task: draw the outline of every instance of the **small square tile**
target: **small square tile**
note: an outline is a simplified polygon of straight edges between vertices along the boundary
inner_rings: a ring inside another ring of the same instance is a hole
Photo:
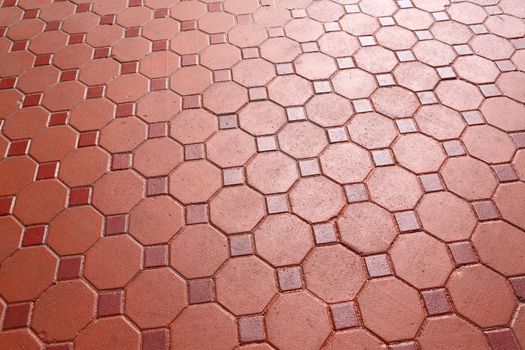
[[[394,18],[389,16],[385,17],[379,17],[379,21],[381,26],[383,27],[388,26],[392,26],[396,24]]]
[[[206,205],[204,204],[197,204],[195,205],[190,205],[186,207],[186,224],[190,225],[193,224],[205,223],[208,222],[208,209]]]
[[[238,127],[237,116],[238,115],[232,114],[230,115],[223,115],[218,117],[219,127],[219,129],[223,130],[226,129],[233,129]]]
[[[222,11],[222,3],[218,2],[214,2],[212,3],[208,3],[207,8],[208,11],[211,12],[217,12]]]
[[[0,80],[0,89],[9,89],[14,87],[16,82],[16,78],[5,78]]]
[[[386,86],[390,86],[395,85],[395,83],[393,75],[389,73],[385,73],[387,74],[380,74],[376,75],[376,79],[379,85],[379,86],[383,87]]]
[[[124,103],[122,104],[118,104],[115,112],[115,116],[117,117],[121,117],[132,116],[134,113],[134,103]]]
[[[456,156],[460,156],[465,154],[465,151],[461,141],[457,140],[449,140],[451,141],[447,141],[443,142],[443,146],[448,156],[452,157]]]
[[[525,132],[517,132],[519,133],[514,133],[510,134],[511,137],[519,149],[525,148]]]
[[[451,312],[452,310],[451,306],[449,302],[446,290],[443,288],[438,289],[430,290],[421,292],[427,311],[428,315],[432,316]]]
[[[293,64],[291,63],[280,63],[282,64],[277,64],[276,67],[277,75],[284,75],[293,74],[294,72]]]
[[[373,36],[359,36],[358,38],[360,42],[361,46],[365,47],[368,46],[373,46],[378,44]]]
[[[243,168],[241,167],[239,168],[231,168],[223,169],[223,182],[225,186],[236,185],[243,184],[244,182],[244,177]]]
[[[360,113],[369,112],[373,111],[373,110],[372,106],[369,100],[365,99],[360,99],[358,100],[353,100],[352,102],[354,109],[357,112],[355,113]]]
[[[73,257],[65,257],[60,259],[57,277],[58,280],[64,280],[78,278],[81,276],[81,273],[83,258],[82,256],[75,256]]]
[[[256,139],[258,151],[261,152],[272,151],[277,150],[277,140],[275,136],[261,136]]]
[[[14,206],[15,198],[13,197],[2,197],[4,198],[0,198],[0,216],[11,214],[12,211]]]
[[[484,332],[487,337],[492,349],[497,350],[499,349],[504,350],[519,350],[520,348],[512,332],[509,328],[505,328],[501,329],[498,329],[486,331]]]
[[[90,203],[91,195],[92,190],[91,187],[77,187],[71,189],[69,197],[69,207],[81,205],[85,205]]]
[[[265,341],[266,337],[263,316],[257,316],[245,316],[239,318],[239,336],[241,343],[247,343],[259,341]]]
[[[238,235],[229,236],[230,253],[232,257],[249,255],[253,254],[253,239],[251,234],[242,234]]]
[[[330,144],[331,143],[343,142],[348,141],[348,136],[345,131],[345,127],[335,127],[337,128],[333,128],[327,129],[327,131]]]
[[[307,14],[305,9],[292,9],[291,13],[293,18],[300,18],[307,17]]]
[[[101,292],[98,298],[97,315],[98,317],[119,315],[123,313],[124,305],[124,291],[111,291],[109,292]]]
[[[71,81],[77,79],[78,71],[76,70],[69,70],[61,72],[60,81],[61,82]]]
[[[85,35],[83,34],[72,34],[69,36],[68,45],[73,45],[79,43],[83,43],[85,39]],[[127,35],[127,30],[126,33]]]
[[[484,6],[484,9],[491,15],[501,14],[503,13],[501,9],[496,5],[491,5],[493,6]]]
[[[316,159],[308,159],[306,160],[300,160],[299,162],[299,166],[300,172],[303,177],[316,175],[320,174],[320,169],[318,163]]]
[[[95,48],[94,55],[94,59],[105,58],[109,57],[110,55],[110,47],[103,47],[99,48]]]
[[[124,36],[127,38],[134,37],[138,37],[140,34],[140,27],[129,27],[131,28],[126,28],[125,31]]]
[[[422,105],[426,105],[435,104],[439,102],[437,98],[433,92],[431,91],[424,91],[422,92],[418,92],[417,95],[419,100]]]
[[[389,350],[419,350],[419,348],[416,342],[414,341],[409,341],[405,342],[393,344],[392,343],[389,347]]]
[[[205,148],[204,144],[193,144],[189,145],[185,145],[184,149],[185,155],[185,160],[192,160],[203,159],[205,156]]]
[[[128,215],[116,215],[114,216],[110,216],[106,218],[105,231],[105,235],[112,235],[124,233],[128,232]]]
[[[420,31],[415,31],[415,33],[419,40],[432,40],[433,38],[433,37],[430,31],[426,30],[418,30]]]
[[[184,96],[182,100],[182,108],[185,109],[189,109],[200,108],[202,103],[200,95],[191,95],[189,96]]]
[[[415,122],[412,118],[405,118],[403,119],[396,119],[396,124],[401,134],[409,133],[417,132],[417,128]]]
[[[49,119],[48,126],[52,126],[65,125],[67,122],[68,115],[67,112],[58,112],[60,113],[55,113],[51,114]]]
[[[268,29],[268,33],[269,37],[283,37],[285,34],[283,28],[279,27],[272,27]]]
[[[30,226],[25,229],[24,234],[22,241],[22,246],[28,246],[39,245],[44,244],[47,232],[47,225],[37,225],[35,226]]]
[[[407,8],[412,8],[413,6],[412,2],[409,0],[398,0],[397,2],[399,7],[402,9]]]
[[[365,184],[358,183],[360,184],[351,184],[347,185],[344,187],[348,202],[353,203],[360,202],[368,200],[368,195]]]
[[[489,200],[485,200],[487,201],[483,201],[473,202],[472,205],[477,216],[480,221],[492,220],[495,219],[499,218],[499,214],[497,209],[493,202]]]
[[[420,229],[420,226],[415,211],[406,211],[402,212],[399,212],[395,213],[395,218],[401,232],[407,232],[414,231]]]
[[[154,329],[152,330],[147,330],[142,332],[142,345],[141,350],[168,350],[170,341],[169,340],[169,329]]]
[[[267,209],[269,214],[274,214],[288,212],[289,209],[288,206],[287,198],[285,194],[281,194],[277,195],[274,195],[266,196],[266,201]]]
[[[45,349],[46,350],[74,350],[73,343],[61,343],[59,344],[51,344],[46,346]]]
[[[80,134],[77,145],[78,148],[93,146],[96,146],[98,142],[99,135],[99,131],[91,131],[87,132],[84,132]]]
[[[386,166],[395,164],[395,162],[392,153],[390,149],[383,149],[381,150],[376,150],[372,151],[372,157],[374,162],[376,166],[380,167],[381,166]]]
[[[378,254],[374,255],[365,257],[365,263],[370,277],[373,278],[388,276],[392,274],[388,260],[387,254]]]
[[[484,124],[484,120],[482,114],[478,111],[467,111],[462,113],[463,117],[468,125],[475,125]]]
[[[16,304],[8,305],[6,309],[4,319],[3,326],[3,330],[27,327],[29,324],[29,318],[32,307],[32,303],[25,303],[21,304]]]
[[[484,25],[480,24],[475,24],[469,26],[472,31],[475,35],[485,34],[489,32],[488,31],[486,27]]]
[[[259,57],[259,49],[255,47],[251,47],[253,48],[246,48],[242,49],[242,57],[245,59],[255,58]]]
[[[314,90],[316,94],[328,93],[332,91],[332,89],[331,85],[329,81],[315,81],[314,84]]]
[[[521,302],[525,301],[525,276],[521,276],[517,277],[513,277],[509,279],[514,290],[516,295]]]
[[[463,45],[453,45],[454,49],[459,56],[460,54],[460,56],[473,54],[473,53],[469,46],[465,44],[461,44]]]
[[[318,52],[319,50],[319,48],[317,42],[305,42],[307,43],[302,43],[301,46],[304,53]]]
[[[521,38],[519,39],[512,39],[510,40],[512,44],[515,48],[519,50],[521,49],[525,49],[525,39]]]
[[[428,193],[429,192],[433,192],[445,190],[440,179],[439,175],[436,173],[434,174],[427,174],[419,176],[419,180],[420,180],[424,191]]]
[[[188,55],[183,55],[181,58],[181,66],[184,67],[198,65],[199,63],[199,56],[196,54],[190,54]]]
[[[432,14],[436,21],[445,21],[451,19],[445,11],[439,11],[437,12],[433,12]]]
[[[360,11],[360,10],[357,4],[349,4],[344,6],[346,13],[359,13]]]
[[[396,51],[396,54],[398,58],[401,62],[414,61],[415,61],[415,57],[411,51],[409,50],[404,50],[400,51]]]
[[[249,97],[250,101],[259,101],[267,99],[268,97],[267,93],[266,88],[262,87],[257,87],[253,88],[250,88],[248,92],[249,92]]]
[[[328,23],[324,23],[325,32],[336,32],[341,30],[341,28],[338,22],[326,22]]]
[[[158,78],[156,79],[152,79],[150,85],[150,90],[153,91],[164,90],[168,88],[168,79],[166,78]]]
[[[316,244],[322,244],[333,243],[337,242],[337,236],[335,227],[333,223],[322,223],[313,225],[313,229],[315,241]]]
[[[474,250],[470,242],[468,241],[452,243],[451,242],[448,246],[451,252],[455,262],[456,266],[460,266],[470,264],[477,263],[478,259]]]
[[[181,31],[186,31],[193,30],[197,29],[197,21],[193,20],[187,20],[189,21],[185,21],[181,22]]]
[[[189,303],[192,304],[204,303],[209,302],[213,302],[215,299],[215,288],[214,283],[212,278],[203,278],[197,279],[189,280]]]
[[[210,35],[210,44],[214,45],[215,44],[219,44],[226,43],[226,34],[224,33],[215,33]]]
[[[286,291],[292,290],[299,289],[303,287],[301,272],[301,268],[298,266],[293,267],[286,267],[277,269],[278,275],[279,286],[281,290]]]
[[[355,67],[355,64],[352,58],[350,57],[343,57],[341,58],[337,58],[337,62],[339,69],[346,69]]]
[[[7,156],[16,156],[23,155],[27,154],[29,147],[30,141],[28,140],[18,140],[10,143],[9,148],[7,154]]]
[[[286,110],[288,121],[292,122],[294,121],[298,121],[307,120],[305,111],[303,107],[288,107]]]
[[[168,262],[169,252],[168,254],[169,249],[168,245],[157,245],[155,246],[148,246],[144,247],[144,267],[147,268],[164,266],[168,266],[169,260]]]
[[[214,82],[223,82],[230,81],[232,80],[232,76],[231,71],[232,70],[226,69],[222,70],[218,70],[213,72]]]
[[[439,67],[436,69],[441,79],[452,79],[456,78],[456,75],[454,71],[451,67]]]
[[[483,95],[488,98],[489,97],[501,96],[502,95],[501,93],[495,84],[486,84],[482,85],[479,85],[479,87]]]
[[[101,86],[91,86],[87,88],[86,97],[86,99],[97,98],[99,98],[103,96],[104,92],[104,87],[103,85]]]
[[[164,122],[160,122],[158,123],[154,123],[149,125],[148,128],[148,138],[156,138],[163,137],[167,136],[168,132],[168,123]]]
[[[57,162],[52,162],[50,163],[44,163],[39,165],[38,168],[36,176],[36,180],[38,180],[54,178],[57,176],[59,163]]]
[[[503,164],[499,165],[496,165],[492,166],[492,167],[496,174],[500,182],[506,182],[517,181],[519,178],[511,164]]]
[[[359,323],[355,309],[354,304],[350,302],[342,303],[334,304],[330,305],[330,309],[335,331],[337,331],[359,326]]]
[[[516,70],[516,68],[511,60],[500,60],[495,62],[501,72],[507,72]]]
[[[114,170],[121,170],[130,168],[132,165],[132,155],[130,154],[115,154],[112,156],[112,160],[111,169]]]

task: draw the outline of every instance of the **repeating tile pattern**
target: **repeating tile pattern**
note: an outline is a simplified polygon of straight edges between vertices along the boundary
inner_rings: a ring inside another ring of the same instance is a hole
[[[525,4],[519,0],[0,0],[0,349],[83,350],[172,350],[463,349],[525,350]]]

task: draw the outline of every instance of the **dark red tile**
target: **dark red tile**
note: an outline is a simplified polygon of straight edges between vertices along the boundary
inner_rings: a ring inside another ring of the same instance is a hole
[[[98,298],[97,315],[99,317],[118,315],[123,313],[124,305],[124,291],[112,291],[101,293]]]
[[[57,279],[60,280],[72,279],[80,277],[81,273],[83,258],[82,256],[76,256],[72,257],[65,257],[60,259],[58,271],[57,275]]]
[[[26,327],[29,325],[29,320],[32,304],[30,303],[24,303],[22,304],[12,304],[7,306],[3,323],[3,329],[5,330]]]

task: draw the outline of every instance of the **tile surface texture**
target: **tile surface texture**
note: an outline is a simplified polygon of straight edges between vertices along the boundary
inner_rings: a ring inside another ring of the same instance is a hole
[[[369,349],[428,350],[525,350],[525,1],[513,0],[0,0],[0,349],[81,350],[362,350]]]

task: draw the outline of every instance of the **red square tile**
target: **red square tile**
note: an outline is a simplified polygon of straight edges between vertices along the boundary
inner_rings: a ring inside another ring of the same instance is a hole
[[[413,211],[403,211],[405,212],[401,212],[395,213],[395,217],[401,232],[405,232],[414,231],[420,229],[420,226],[415,212]]]
[[[230,254],[234,257],[237,256],[242,256],[249,255],[253,254],[253,238],[251,234],[241,234],[239,235],[234,235],[229,237]]]
[[[87,12],[89,11],[91,7],[91,3],[80,3],[82,4],[78,4],[76,8],[76,13]]]
[[[348,185],[344,186],[348,202],[351,203],[360,202],[368,200],[368,193],[364,184],[350,184],[352,185]]]
[[[215,290],[213,279],[209,278],[204,278],[200,279],[194,279],[189,281],[189,304],[196,304],[200,303],[211,302],[215,300],[215,293],[214,288]]]
[[[522,276],[518,277],[514,277],[509,279],[514,289],[516,295],[522,302],[525,301],[525,276]]]
[[[91,132],[87,132],[80,134],[78,142],[77,147],[81,148],[82,147],[94,146],[97,145],[97,144],[99,133],[98,131],[89,131]]]
[[[452,157],[455,156],[460,156],[465,154],[465,151],[463,146],[462,145],[461,141],[457,140],[449,140],[451,141],[446,141],[442,144],[448,156]]]
[[[159,245],[157,246],[148,246],[144,247],[144,267],[148,268],[153,267],[166,266],[168,263],[168,245]]]
[[[374,255],[365,257],[365,263],[370,277],[373,278],[379,277],[388,276],[392,274],[388,260],[388,256],[385,254],[378,254]]]
[[[150,124],[148,127],[148,138],[157,138],[167,136],[168,132],[168,123],[164,122],[160,122],[158,123]]]
[[[520,350],[520,346],[517,343],[513,335],[511,330],[507,328],[502,329],[498,329],[484,332],[485,333],[493,350]]]
[[[58,280],[62,280],[78,278],[81,276],[82,263],[83,259],[82,256],[78,256],[74,257],[65,257],[60,260],[58,272],[57,277]]]
[[[26,107],[35,106],[39,105],[41,100],[42,94],[34,94],[32,95],[27,95],[24,100],[22,107]]]
[[[46,23],[45,31],[52,31],[60,29],[61,21],[51,21]]]
[[[320,244],[333,243],[337,241],[337,234],[333,223],[324,223],[320,224],[313,225],[314,236],[316,244]]]
[[[350,302],[344,303],[334,304],[330,305],[330,309],[334,326],[334,329],[338,331],[341,330],[359,326],[359,323],[354,304]]]
[[[27,10],[24,12],[23,19],[29,19],[36,18],[38,15],[39,10],[37,9],[29,9],[31,10]]]
[[[249,24],[253,21],[252,20],[250,16],[251,15],[245,14],[241,14],[236,16],[237,18],[237,22],[242,25],[245,24]]]
[[[100,25],[109,25],[114,23],[116,15],[112,14],[108,14],[110,15],[105,15],[100,18]]]
[[[281,290],[286,291],[297,289],[299,289],[303,287],[301,272],[301,268],[298,266],[293,267],[286,267],[278,269],[278,280]]]
[[[215,12],[222,11],[222,4],[219,2],[216,2],[212,3],[208,3],[207,8],[208,12]]]
[[[0,197],[0,216],[10,214],[12,210],[14,205],[15,199],[14,197]]]
[[[166,177],[159,177],[155,178],[151,178],[147,179],[147,196],[154,196],[158,195],[165,194],[168,192],[168,178]]]
[[[438,289],[423,291],[421,292],[423,297],[428,314],[432,316],[435,315],[443,314],[451,312],[452,310],[451,306],[449,302],[446,290],[443,288]]]
[[[122,63],[121,68],[121,74],[125,74],[136,73],[137,71],[138,66],[138,62],[134,61],[132,62],[128,62]]]
[[[186,145],[184,148],[185,156],[185,160],[190,160],[203,159],[205,156],[205,149],[204,144],[194,144],[190,145]]]
[[[202,103],[201,100],[201,96],[199,95],[191,95],[189,96],[185,96],[183,97],[182,106],[183,109],[189,109],[200,108]]]
[[[216,44],[225,43],[226,41],[226,34],[222,33],[216,33],[210,35],[210,44]]]
[[[129,0],[128,5],[130,7],[134,7],[143,5],[142,4],[142,0]]]
[[[152,46],[152,50],[153,52],[162,51],[166,51],[168,48],[168,44],[167,40],[161,40],[157,41],[154,41]]]
[[[131,37],[135,37],[139,36],[140,32],[140,27],[130,27],[125,30],[125,36],[126,38]]]
[[[115,116],[118,117],[124,117],[133,115],[134,111],[134,104],[132,103],[123,103],[125,104],[121,104],[117,105]]]
[[[193,30],[197,29],[197,21],[193,20],[188,20],[190,21],[185,21],[181,22],[181,31],[186,31]]]
[[[78,44],[79,43],[83,43],[85,39],[85,35],[83,34],[71,34],[68,41],[68,45]]]
[[[32,306],[31,302],[20,304],[8,305],[6,309],[3,325],[3,329],[5,330],[18,328],[27,327],[29,323],[29,317]]]
[[[186,224],[190,225],[193,224],[205,223],[208,222],[208,210],[206,205],[204,204],[198,204],[196,205],[190,205],[186,207]]]
[[[18,140],[10,143],[9,148],[7,154],[7,156],[16,156],[23,155],[27,154],[29,146],[29,140]]]
[[[77,77],[78,70],[68,70],[67,71],[63,71],[60,77],[60,81],[62,82],[75,80]]]
[[[214,82],[222,82],[231,81],[232,79],[231,70],[226,69],[224,70],[218,70],[213,72],[214,80]]]
[[[513,139],[519,149],[525,148],[525,132],[520,132],[511,134],[510,135]]]
[[[0,80],[0,89],[8,89],[13,88],[16,82],[16,78],[5,78]]]
[[[34,66],[38,66],[49,65],[51,61],[51,54],[45,54],[41,55],[37,55],[35,59]]]
[[[199,56],[196,54],[190,54],[188,55],[183,55],[181,58],[181,66],[185,67],[186,66],[193,66],[198,64],[199,60]]]
[[[496,165],[492,166],[500,182],[508,182],[515,181],[519,179],[514,169],[511,164],[503,164],[501,165]]]
[[[37,226],[33,226],[26,228],[22,242],[22,246],[26,246],[39,245],[44,244],[47,231],[47,226],[45,225],[39,225]]]
[[[52,114],[51,113],[50,118],[48,124],[48,126],[52,126],[65,125],[67,121],[68,116],[67,112],[60,112]]]
[[[107,235],[112,235],[116,234],[125,233],[128,231],[128,216],[126,215],[114,215],[116,216],[111,216],[106,218],[105,233]]]
[[[478,259],[474,250],[470,242],[467,241],[463,242],[452,243],[448,245],[450,249],[456,264],[456,266],[461,266],[463,265],[477,263]]]
[[[417,342],[411,341],[407,342],[406,342],[394,344],[390,345],[389,348],[391,350],[418,350],[418,347],[416,343]]]
[[[90,203],[91,193],[91,187],[78,187],[76,188],[72,188],[70,193],[69,200],[69,206],[75,206],[88,204]]]
[[[239,336],[241,343],[247,343],[261,341],[265,341],[266,337],[263,316],[247,316],[239,318]]]
[[[87,99],[96,98],[102,97],[104,93],[104,86],[102,85],[98,86],[92,86],[88,87],[86,97]]]
[[[485,201],[473,202],[472,205],[477,216],[480,221],[491,220],[499,218],[499,213],[496,207],[492,201],[488,200],[489,201]]]
[[[26,50],[28,43],[29,42],[25,40],[23,41],[19,41],[12,44],[11,48],[11,52]]]
[[[110,48],[108,47],[104,47],[102,48],[96,48],[94,52],[94,59],[105,58],[109,57],[110,52]]]
[[[55,178],[57,175],[59,163],[57,162],[52,162],[50,163],[45,163],[41,164],[38,166],[38,170],[36,176],[36,180]]]
[[[168,350],[170,341],[169,340],[169,330],[165,329],[152,329],[154,330],[149,330],[142,332],[142,346],[141,350]]]
[[[121,170],[130,168],[132,164],[132,155],[130,154],[114,154],[112,158],[112,162],[111,166],[112,170]]]
[[[73,350],[73,343],[62,343],[60,344],[51,344],[46,346],[45,349],[46,350]]]
[[[168,83],[167,78],[159,78],[155,79],[152,79],[151,82],[150,87],[151,91],[154,91],[163,90],[167,89]]]
[[[165,8],[160,8],[162,9],[156,9],[154,12],[154,18],[164,18],[168,16],[169,14],[169,9]]]
[[[98,300],[97,315],[98,317],[118,315],[123,313],[124,305],[124,291],[113,291],[109,292],[104,292],[100,294]]]
[[[431,192],[440,191],[444,189],[442,183],[438,174],[428,174],[426,175],[420,175],[419,179],[425,192]]]

